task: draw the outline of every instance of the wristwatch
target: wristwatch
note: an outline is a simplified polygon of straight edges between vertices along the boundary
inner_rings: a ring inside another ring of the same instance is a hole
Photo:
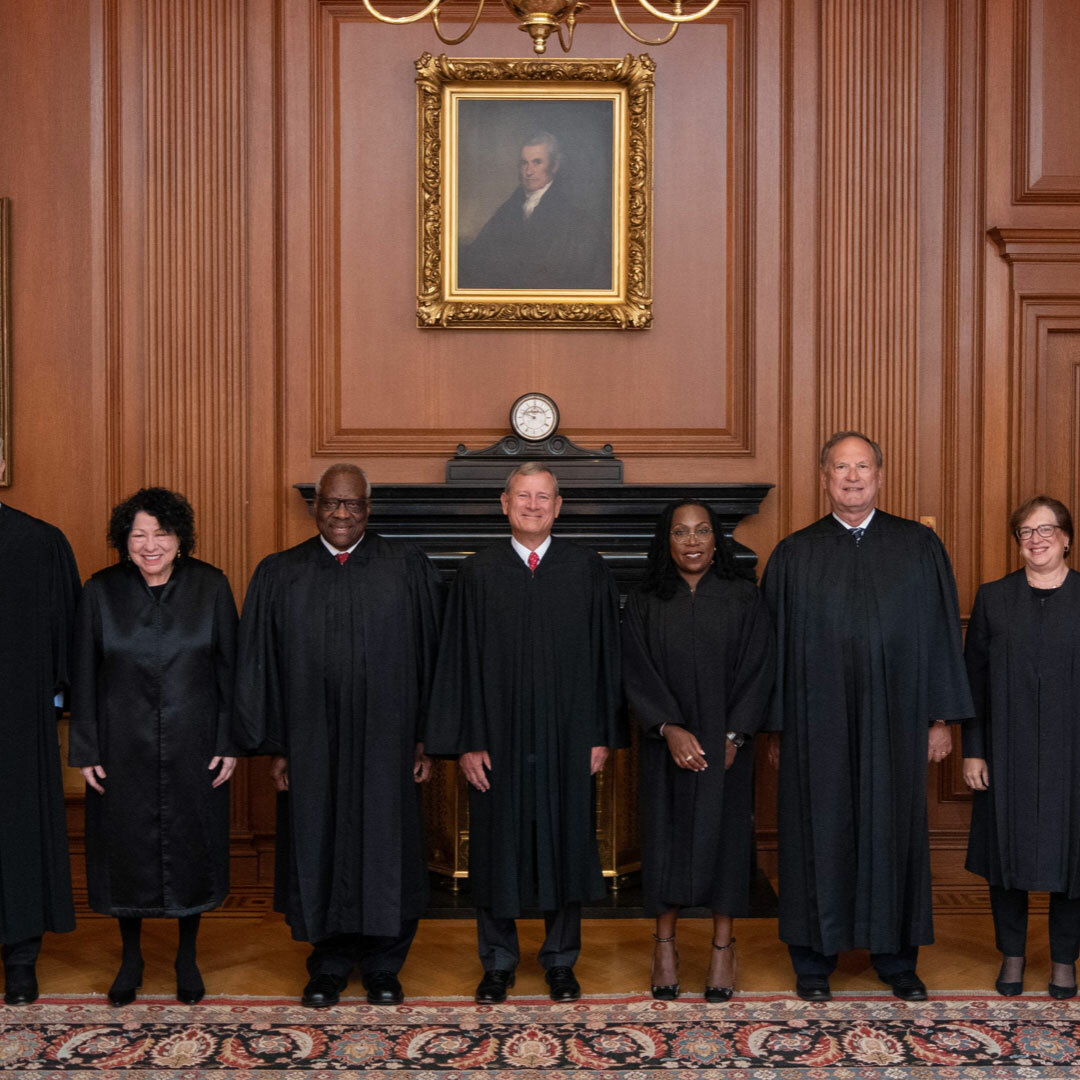
[[[726,733],[727,738],[737,749],[742,747],[747,742],[747,737],[745,734],[732,731]]]

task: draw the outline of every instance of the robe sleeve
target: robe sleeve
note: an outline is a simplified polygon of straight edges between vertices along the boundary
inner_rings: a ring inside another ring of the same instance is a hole
[[[930,633],[928,653],[931,667],[928,689],[929,723],[939,719],[954,723],[970,718],[974,712],[968,680],[965,674],[961,643],[961,629],[957,591],[951,564],[944,546],[935,533],[928,530],[936,578],[937,597],[926,599],[929,609],[926,614],[930,621]]]
[[[214,623],[214,667],[217,684],[218,717],[215,750],[216,756],[237,756],[233,741],[233,709],[236,669],[237,629],[238,620],[235,603],[228,583],[223,574],[215,598]]]
[[[260,562],[252,578],[244,601],[238,636],[235,693],[233,705],[233,745],[240,755],[287,755],[288,751],[282,706],[284,689],[277,629],[277,578],[274,555]]]
[[[592,745],[619,748],[629,746],[629,740],[623,704],[620,656],[619,609],[619,594],[612,575],[603,562],[597,561],[593,589],[593,603],[594,655],[596,659],[595,684],[596,690],[595,725]]]
[[[644,610],[648,602],[636,590],[628,598],[622,623],[622,652],[625,690],[631,711],[644,733],[654,738],[659,738],[658,730],[661,724],[669,723],[686,726],[686,721],[677,702],[657,668],[646,643]]]
[[[771,621],[775,645],[774,660],[777,678],[767,719],[759,730],[775,732],[783,731],[784,725],[784,692],[783,679],[785,670],[787,623],[788,614],[785,602],[786,578],[786,543],[782,540],[771,555],[761,579],[761,589]]]
[[[772,715],[770,711],[776,672],[775,641],[765,601],[756,588],[751,602],[747,607],[741,631],[739,656],[731,687],[728,705],[728,725],[730,730],[752,736],[764,727],[768,730]]]
[[[445,598],[445,587],[437,570],[426,555],[417,552],[412,555],[409,575],[416,644],[416,668],[420,681],[418,714],[416,718],[416,742],[424,742],[436,664]]]
[[[71,658],[71,688],[68,765],[79,768],[102,764],[99,740],[97,708],[98,704],[97,676],[101,658],[101,635],[96,583],[92,578],[86,585],[77,608]]]
[[[964,720],[962,731],[962,753],[964,757],[986,758],[985,730],[989,653],[989,629],[984,591],[981,587],[976,596],[967,633],[964,657],[974,703],[974,716]]]
[[[53,622],[52,643],[54,681],[53,694],[66,691],[70,684],[70,666],[73,630],[76,610],[81,588],[76,561],[70,545],[62,533],[56,530],[54,541],[53,564],[50,604]]]

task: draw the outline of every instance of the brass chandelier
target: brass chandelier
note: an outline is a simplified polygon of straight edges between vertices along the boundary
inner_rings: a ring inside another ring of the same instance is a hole
[[[577,16],[589,6],[580,0],[503,0],[505,7],[519,22],[519,29],[530,34],[533,40],[533,51],[539,55],[545,54],[548,38],[554,31],[564,52],[568,52],[572,45]],[[648,0],[634,0],[648,14],[671,26],[665,35],[655,40],[642,37],[629,27],[620,9],[618,0],[609,0],[616,19],[624,31],[637,42],[646,45],[660,45],[670,41],[683,23],[697,20],[709,14],[720,0],[709,0],[698,10],[684,14],[682,0],[671,0],[669,11],[661,10]],[[455,45],[467,39],[478,24],[486,0],[477,0],[477,8],[467,28],[457,37],[444,36],[440,26],[439,12],[450,0],[431,0],[422,10],[406,16],[389,16],[378,12],[370,0],[363,0],[365,8],[378,21],[390,24],[401,24],[417,22],[430,16],[435,33],[444,44]]]

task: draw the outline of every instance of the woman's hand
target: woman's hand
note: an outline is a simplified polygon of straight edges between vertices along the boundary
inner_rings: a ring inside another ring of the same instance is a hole
[[[989,789],[989,774],[986,760],[981,758],[965,757],[962,764],[963,768],[963,778],[968,787],[975,791],[984,791]]]
[[[730,769],[735,760],[739,748],[729,739],[725,738],[725,770]]]
[[[210,771],[217,769],[219,765],[221,766],[219,774],[212,782],[212,788],[217,788],[229,780],[235,770],[237,760],[235,757],[221,756],[215,756],[211,761],[208,767]]]
[[[707,768],[706,755],[695,736],[685,728],[680,725],[668,723],[664,726],[663,737],[667,743],[672,758],[678,767],[692,771],[702,771]]]
[[[284,756],[273,756],[271,762],[271,766],[270,775],[275,788],[279,792],[284,792],[289,790],[288,766],[288,759]]]
[[[433,759],[424,753],[424,743],[418,742],[415,747],[413,769],[413,778],[416,783],[424,783],[430,778],[433,766]]]
[[[104,769],[101,765],[94,765],[92,766],[80,767],[80,771],[88,785],[100,794],[104,794],[104,788],[98,781],[106,778],[106,773]]]

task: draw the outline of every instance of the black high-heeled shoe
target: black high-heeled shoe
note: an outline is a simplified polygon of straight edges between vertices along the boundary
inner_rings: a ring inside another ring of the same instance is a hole
[[[732,997],[734,990],[734,985],[725,987],[705,985],[704,998],[707,1003],[724,1003]],[[734,948],[735,940],[733,937],[727,945],[719,945],[713,942],[713,948],[718,951],[723,951]]]
[[[652,984],[651,989],[652,997],[657,1000],[672,1001],[678,998],[680,990],[679,982],[673,984],[663,985]],[[665,944],[675,941],[675,935],[665,938],[658,938],[655,933],[651,936],[656,944]],[[676,971],[678,971],[678,952],[676,947],[675,951]],[[654,958],[654,969],[655,967],[655,956]]]
[[[141,987],[144,967],[144,962],[140,960],[137,966],[129,968],[122,964],[120,970],[108,992],[108,1000],[113,1007],[123,1007],[133,1002],[136,998],[136,990]]]
[[[1075,965],[1072,965],[1073,969],[1073,981],[1071,985],[1064,985],[1055,983],[1052,976],[1048,986],[1048,992],[1051,997],[1057,1000],[1068,1000],[1074,998],[1077,994],[1077,989],[1075,973]]]
[[[1005,997],[1018,996],[1023,992],[1023,977],[1026,966],[1026,958],[1022,959],[1019,981],[1004,981],[1004,976],[1006,964],[1009,958],[1004,958],[995,983],[995,989],[998,994]]]
[[[177,968],[177,983],[176,996],[178,1001],[186,1005],[194,1005],[200,1002],[205,994],[205,988],[200,971],[196,968],[184,970],[183,974]]]

